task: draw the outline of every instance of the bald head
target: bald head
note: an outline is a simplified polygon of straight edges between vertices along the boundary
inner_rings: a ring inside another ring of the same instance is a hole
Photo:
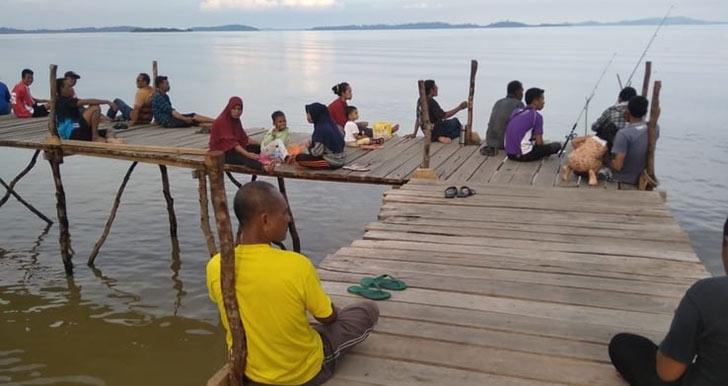
[[[255,217],[260,214],[277,210],[281,205],[285,206],[285,200],[275,187],[269,183],[260,181],[254,181],[243,185],[238,191],[234,199],[234,211],[241,225],[246,225]]]

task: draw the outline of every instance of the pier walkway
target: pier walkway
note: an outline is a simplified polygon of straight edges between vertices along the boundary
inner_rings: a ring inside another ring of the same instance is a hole
[[[415,180],[385,193],[378,221],[367,226],[364,237],[323,260],[319,267],[320,278],[336,304],[342,306],[362,299],[345,292],[362,277],[388,273],[408,282],[409,288],[401,292],[392,291],[392,299],[380,302],[381,321],[367,341],[356,347],[339,368],[334,385],[573,385],[626,386],[610,363],[606,346],[614,334],[626,331],[638,333],[659,341],[668,329],[674,310],[686,289],[698,279],[710,276],[691,248],[688,237],[671,216],[658,193],[472,184],[478,195],[467,198],[443,199],[443,189],[452,182]]]
[[[572,175],[569,181],[563,182],[559,177],[561,162],[566,162],[567,156],[560,158],[553,156],[540,162],[521,163],[509,161],[503,151],[493,157],[482,156],[478,152],[479,146],[461,146],[455,142],[450,144],[432,143],[430,150],[430,165],[441,180],[461,181],[472,183],[493,183],[500,184],[577,187],[586,185]],[[141,125],[118,131],[118,136],[127,140],[127,145],[111,145],[77,141],[61,141],[65,156],[75,154],[142,162],[202,170],[209,134],[198,134],[199,128],[177,128],[169,129],[151,125]],[[313,170],[287,165],[280,165],[273,174],[278,177],[328,181],[394,185],[401,185],[410,180],[413,173],[421,164],[423,151],[423,138],[408,140],[396,135],[380,149],[370,150],[347,148],[347,163],[365,166],[370,170],[363,172],[345,170]],[[11,147],[48,150],[56,148],[45,141],[49,135],[47,118],[17,119],[7,117],[0,120],[0,147]],[[310,133],[295,132],[291,134],[292,142],[302,143],[310,137]],[[228,171],[250,174],[255,172],[242,166],[226,165]],[[261,139],[265,129],[247,129],[251,137]],[[600,188],[618,189],[617,183],[602,182]],[[111,124],[105,123],[100,128],[108,128]]]

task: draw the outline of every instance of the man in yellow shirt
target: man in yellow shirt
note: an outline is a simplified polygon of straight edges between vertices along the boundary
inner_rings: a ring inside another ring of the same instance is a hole
[[[332,377],[339,357],[355,345],[365,340],[378,320],[379,310],[374,302],[366,301],[340,309],[334,306],[322,287],[314,266],[304,255],[272,248],[271,243],[285,240],[290,218],[286,201],[276,188],[265,182],[251,182],[240,188],[234,200],[234,209],[239,222],[242,243],[236,247],[235,281],[236,295],[247,340],[246,384],[283,385],[320,385]],[[211,259],[207,267],[207,284],[210,297],[217,305],[226,331],[228,347],[233,344],[223,304],[220,280],[220,254]],[[306,311],[322,324],[313,326],[308,322]]]
[[[155,90],[150,85],[150,78],[148,74],[144,73],[140,73],[136,79],[137,91],[135,95],[134,105],[132,108],[122,100],[118,98],[113,101],[118,106],[118,110],[111,108],[107,111],[107,117],[112,121],[116,116],[119,111],[124,121],[129,121],[129,125],[144,124],[152,123],[153,114],[151,100]]]

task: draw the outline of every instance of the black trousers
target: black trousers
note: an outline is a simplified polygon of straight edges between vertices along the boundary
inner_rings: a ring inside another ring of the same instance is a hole
[[[524,162],[536,161],[549,156],[555,154],[559,152],[561,148],[561,144],[558,142],[552,142],[552,143],[541,145],[534,145],[531,151],[524,155],[508,155],[508,158],[515,161]]]
[[[225,152],[225,163],[230,164],[242,165],[250,168],[256,170],[263,170],[263,165],[259,161],[251,159],[242,155],[233,149]],[[247,145],[246,150],[251,153],[260,154],[261,150],[259,145]]]
[[[637,335],[625,333],[620,333],[613,337],[609,345],[609,355],[612,362],[616,369],[631,386],[679,386],[681,381],[669,382],[662,381],[658,376],[656,370],[656,354],[659,347],[650,340],[644,337]]]

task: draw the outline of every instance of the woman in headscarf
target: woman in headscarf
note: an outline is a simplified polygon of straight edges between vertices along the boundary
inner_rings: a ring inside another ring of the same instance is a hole
[[[271,163],[265,166],[260,162],[260,143],[253,139],[249,138],[244,130],[240,119],[243,111],[243,102],[241,98],[237,97],[231,97],[227,105],[214,122],[211,129],[209,143],[209,149],[215,151],[221,151],[225,152],[225,162],[229,164],[243,165],[255,170],[265,170],[268,172],[272,171],[274,164]]]
[[[308,122],[314,124],[314,130],[309,144],[304,152],[296,156],[296,161],[298,165],[309,168],[332,169],[337,169],[341,167],[345,164],[345,142],[336,125],[330,117],[327,107],[320,103],[313,103],[306,106],[306,110]]]

